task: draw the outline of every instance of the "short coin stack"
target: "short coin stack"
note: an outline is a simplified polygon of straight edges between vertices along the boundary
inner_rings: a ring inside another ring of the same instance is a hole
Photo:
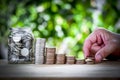
[[[45,44],[46,40],[43,38],[38,38],[36,39],[35,52],[35,64],[43,64],[44,62],[44,61],[45,53],[44,55],[45,49]]]
[[[64,64],[65,62],[65,54],[56,54],[56,64]]]
[[[66,58],[66,64],[74,64],[75,62],[75,56],[67,55]]]
[[[85,64],[85,62],[86,64],[85,59],[76,59],[76,64]]]
[[[87,64],[95,64],[95,58],[90,56],[91,57],[87,57],[85,61],[86,61]]]
[[[46,64],[54,64],[55,62],[55,58],[56,48],[46,48]]]

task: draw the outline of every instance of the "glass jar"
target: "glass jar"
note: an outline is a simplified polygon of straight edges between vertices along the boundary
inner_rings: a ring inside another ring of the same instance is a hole
[[[10,28],[10,34],[8,40],[8,63],[33,63],[34,59],[33,48],[34,50],[33,46],[34,36],[33,38],[32,30],[29,28]]]

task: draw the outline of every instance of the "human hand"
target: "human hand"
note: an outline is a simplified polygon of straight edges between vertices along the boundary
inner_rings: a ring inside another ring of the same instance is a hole
[[[101,62],[101,60],[109,55],[118,56],[120,57],[120,35],[109,31],[105,29],[101,28],[98,28],[90,34],[86,39],[84,43],[83,50],[86,58],[87,57],[93,55],[95,55],[95,58],[96,62]]]

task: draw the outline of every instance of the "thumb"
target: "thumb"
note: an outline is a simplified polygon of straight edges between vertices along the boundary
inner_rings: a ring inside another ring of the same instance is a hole
[[[96,63],[97,62],[101,62],[102,59],[106,57],[114,51],[115,47],[114,47],[110,45],[106,45],[98,51],[95,56]]]

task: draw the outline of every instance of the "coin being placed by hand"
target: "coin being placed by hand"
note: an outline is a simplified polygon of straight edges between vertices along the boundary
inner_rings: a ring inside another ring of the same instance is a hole
[[[14,42],[18,42],[22,39],[21,38],[20,36],[16,37],[18,36],[13,36],[13,40]]]
[[[95,64],[95,58],[93,57],[87,57],[87,59],[85,60],[87,64]]]
[[[23,56],[27,56],[29,54],[29,50],[27,48],[23,48],[22,50],[21,48],[21,55]]]

